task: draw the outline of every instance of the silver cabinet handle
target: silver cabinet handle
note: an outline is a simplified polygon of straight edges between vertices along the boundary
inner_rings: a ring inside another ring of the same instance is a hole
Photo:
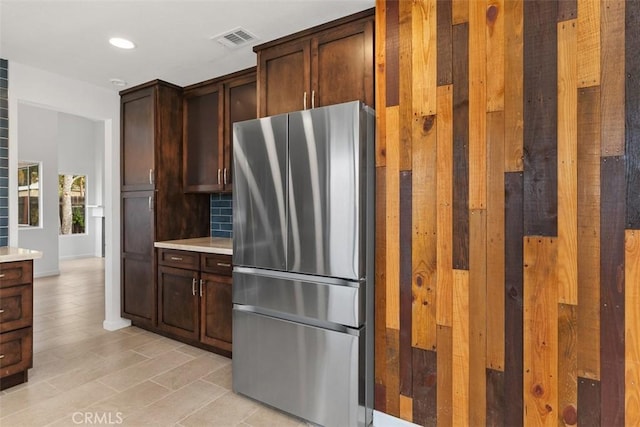
[[[196,294],[196,280],[195,276],[192,280],[192,295],[195,296]]]
[[[315,90],[312,90],[311,104],[311,108],[314,109],[315,107]]]
[[[183,259],[184,258],[180,257],[171,256],[170,259],[174,261],[182,261]]]
[[[6,311],[4,309],[0,309],[0,314],[4,313]]]
[[[202,297],[203,295],[203,279],[200,279],[199,284],[199,296]]]
[[[218,185],[220,185],[221,181],[221,169],[218,169],[217,180]]]
[[[217,266],[222,267],[231,267],[231,264],[227,263],[223,263],[219,262],[218,261]]]
[[[149,169],[149,184],[153,184],[153,169]]]
[[[224,168],[223,179],[224,177],[224,185],[227,185],[228,184],[227,175],[227,168]]]
[[[305,90],[303,97],[303,109],[306,110],[307,108],[307,93]]]
[[[149,211],[153,211],[152,200],[152,196],[149,196],[148,199],[148,205],[149,205],[148,207]]]
[[[2,354],[0,355],[0,359],[2,359],[6,356],[3,354]]]
[[[5,275],[3,272],[1,275],[0,273],[0,278],[4,278],[5,276]]]

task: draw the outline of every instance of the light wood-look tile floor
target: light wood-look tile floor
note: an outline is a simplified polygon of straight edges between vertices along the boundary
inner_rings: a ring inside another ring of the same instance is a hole
[[[61,276],[36,279],[34,285],[34,359],[27,383],[0,392],[0,427],[29,426],[124,425],[133,426],[220,426],[269,427],[306,426],[306,423],[231,392],[231,360],[227,358],[133,327],[110,332],[101,328],[104,317],[104,266],[101,257],[61,262]]]

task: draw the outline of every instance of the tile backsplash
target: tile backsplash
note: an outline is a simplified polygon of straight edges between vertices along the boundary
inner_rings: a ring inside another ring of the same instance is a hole
[[[8,156],[9,158],[8,148],[8,61],[4,59],[0,58],[0,246],[8,246],[8,221],[9,217],[8,208]]]
[[[210,228],[212,237],[223,237],[232,238],[232,196],[229,192],[224,194],[211,194],[210,198],[211,216],[211,223]]]

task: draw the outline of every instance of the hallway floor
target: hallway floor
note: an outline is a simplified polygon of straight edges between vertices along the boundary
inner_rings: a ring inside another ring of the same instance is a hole
[[[34,367],[29,370],[29,382],[0,392],[0,426],[70,426],[103,424],[137,426],[222,426],[271,427],[306,426],[306,423],[231,392],[231,360],[221,356],[133,327],[110,332],[101,328],[104,317],[104,261],[101,257],[61,262],[61,276],[36,279],[34,285]]]

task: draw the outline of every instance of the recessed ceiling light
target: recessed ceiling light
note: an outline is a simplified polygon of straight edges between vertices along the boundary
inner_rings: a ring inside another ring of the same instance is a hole
[[[127,82],[121,79],[115,78],[111,78],[110,81],[114,86],[117,86],[122,87],[127,85]]]
[[[131,49],[135,48],[135,44],[131,41],[127,39],[116,37],[109,39],[109,43],[114,46],[123,49]]]

